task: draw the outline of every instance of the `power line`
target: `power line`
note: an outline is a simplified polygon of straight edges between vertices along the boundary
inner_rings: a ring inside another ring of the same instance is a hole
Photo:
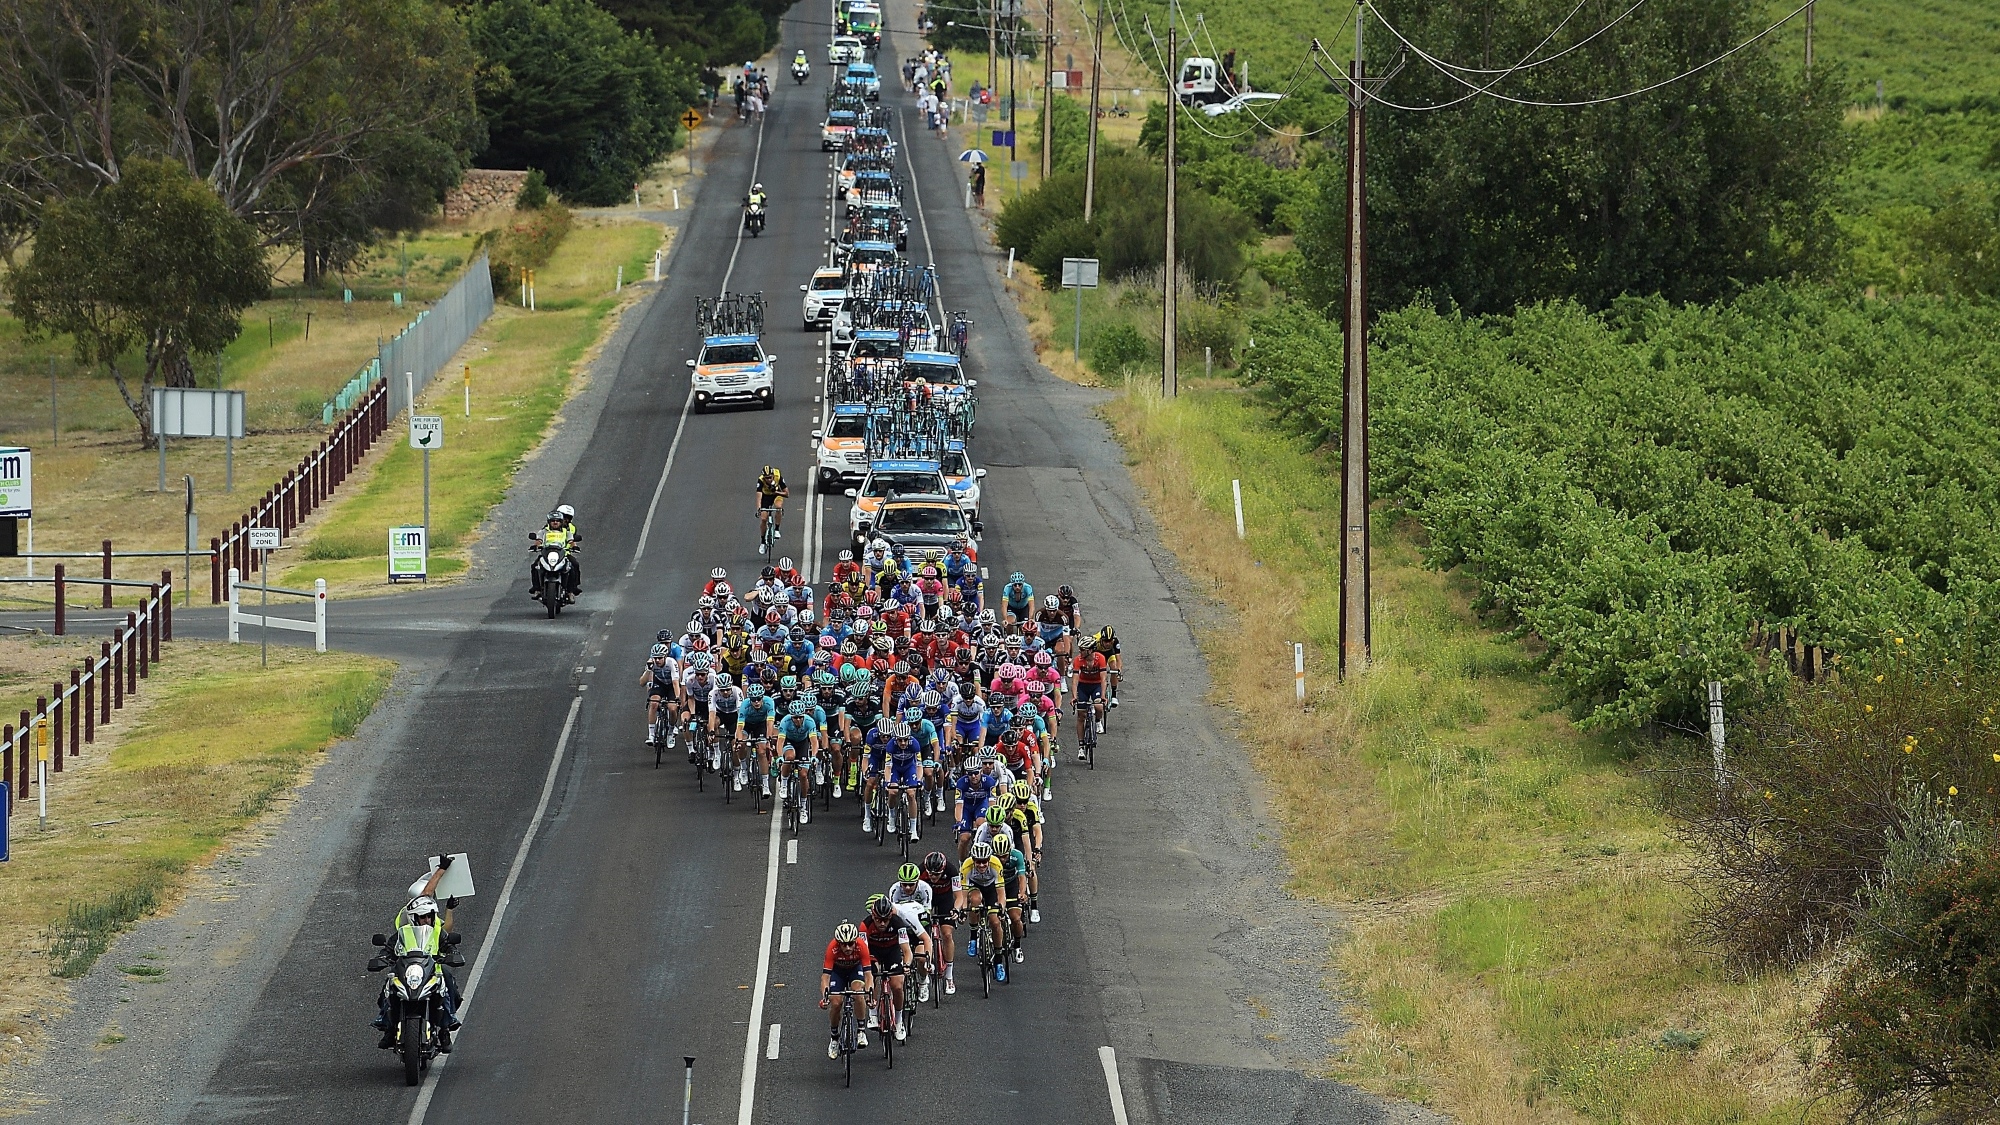
[[[1492,74],[1505,75],[1538,67],[1561,58],[1581,48],[1612,29],[1645,4],[1648,0],[1637,0],[1611,21],[1581,40],[1552,55],[1504,69],[1484,69],[1461,66],[1440,60],[1434,60],[1437,64],[1461,73],[1472,74]],[[1559,25],[1529,54],[1530,58],[1559,31],[1563,25]],[[1577,9],[1571,11],[1573,17]]]
[[[1406,105],[1389,101],[1371,92],[1365,92],[1365,97],[1388,108],[1416,112],[1427,112],[1451,107],[1476,97],[1483,96],[1518,105],[1546,108],[1578,108],[1620,101],[1655,91],[1691,77],[1725,61],[1765,38],[1809,8],[1815,0],[1807,0],[1782,18],[1720,55],[1671,77],[1640,88],[1616,94],[1580,100],[1550,101],[1520,98],[1493,92],[1492,87],[1505,77],[1504,73],[1486,86],[1477,86],[1463,78],[1411,41],[1385,19],[1370,0],[1361,1],[1375,15],[1379,23],[1407,48],[1448,78],[1469,88],[1470,93],[1450,101],[1424,106]]]

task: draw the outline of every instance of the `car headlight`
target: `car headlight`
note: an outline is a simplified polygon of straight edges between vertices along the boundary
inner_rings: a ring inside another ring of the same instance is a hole
[[[425,978],[425,970],[421,964],[410,964],[404,968],[403,975],[405,986],[409,989],[414,990],[421,987]]]

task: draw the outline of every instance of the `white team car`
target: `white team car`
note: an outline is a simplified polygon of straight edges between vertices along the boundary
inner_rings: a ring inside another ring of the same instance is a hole
[[[865,61],[865,48],[859,37],[849,36],[836,36],[831,40],[828,50],[828,62],[835,65]]]

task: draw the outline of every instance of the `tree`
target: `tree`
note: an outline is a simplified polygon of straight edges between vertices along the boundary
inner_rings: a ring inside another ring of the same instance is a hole
[[[1164,262],[1165,169],[1135,153],[1106,149],[1100,151],[1095,211],[1089,224],[1082,221],[1083,169],[1073,167],[1056,173],[1034,190],[1008,203],[995,229],[1002,242],[1020,249],[1023,259],[1038,270],[1049,289],[1058,286],[1063,257],[1097,257],[1107,275],[1122,276],[1157,268]],[[1197,282],[1232,286],[1245,268],[1244,247],[1254,234],[1252,223],[1232,205],[1183,184],[1178,192],[1179,262]]]
[[[697,97],[692,68],[662,53],[647,35],[625,32],[610,14],[584,0],[493,0],[470,9],[469,30],[483,62],[477,83],[480,106],[489,130],[490,146],[479,161],[486,166],[541,169],[555,188],[569,201],[603,205],[625,198],[647,169],[671,148],[677,115]]]
[[[606,0],[600,6],[611,12],[628,31],[646,34],[672,54],[691,63],[728,64],[758,58],[777,41],[778,21],[789,6],[789,0],[612,0]]]
[[[30,261],[9,277],[6,288],[12,309],[32,338],[70,334],[78,363],[106,366],[145,438],[150,422],[150,389],[162,379],[168,386],[194,386],[192,354],[218,352],[239,335],[243,310],[268,294],[270,277],[255,229],[176,162],[127,158],[118,181],[93,194],[50,204],[44,211]],[[144,375],[136,397],[119,367],[120,357],[135,347],[143,348]]]
[[[118,182],[125,162],[135,154],[169,157],[206,182],[232,212],[255,223],[269,243],[306,245],[309,276],[328,256],[313,249],[313,230],[338,212],[376,209],[389,199],[436,202],[482,142],[472,100],[472,59],[458,18],[433,0],[0,0],[0,168],[0,194],[29,211]]]
[[[1420,295],[1473,312],[1505,312],[1523,303],[1568,296],[1597,309],[1623,294],[1659,294],[1674,300],[1711,300],[1763,280],[1823,270],[1837,239],[1828,208],[1841,155],[1841,82],[1830,66],[1816,67],[1810,84],[1792,76],[1759,44],[1689,78],[1637,97],[1577,108],[1524,107],[1481,96],[1429,113],[1372,106],[1369,113],[1370,288],[1377,308],[1395,308]],[[1742,0],[1659,0],[1623,16],[1609,9],[1573,21],[1535,55],[1548,63],[1503,78],[1467,76],[1510,96],[1541,101],[1582,100],[1659,83],[1725,54],[1764,27],[1765,9]],[[1387,10],[1400,31],[1434,55],[1468,66],[1489,58],[1494,69],[1529,56],[1572,7],[1566,0],[1526,0],[1488,18],[1479,6],[1402,3]],[[1346,213],[1345,161],[1326,161],[1319,173],[1319,196],[1299,230],[1311,300],[1324,307],[1340,295]],[[1414,58],[1381,96],[1406,105],[1437,105],[1470,93]]]

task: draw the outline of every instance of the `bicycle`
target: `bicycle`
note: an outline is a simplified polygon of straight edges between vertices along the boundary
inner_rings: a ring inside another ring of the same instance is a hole
[[[978,960],[981,976],[982,998],[990,999],[991,985],[995,977],[995,970],[1004,956],[1004,949],[995,951],[991,930],[986,924],[988,917],[1000,913],[998,907],[981,905],[978,909],[967,912],[976,936],[971,938],[972,948],[969,952]],[[1006,920],[1002,917],[1002,930],[1006,929]]]
[[[739,780],[740,764],[735,747],[735,740],[725,732],[721,736],[719,745],[713,744],[716,755],[716,770],[726,805],[733,803],[733,792]],[[711,731],[711,741],[716,736]]]
[[[845,992],[837,1037],[839,1049],[844,1069],[844,1084],[851,1087],[852,1059],[858,1049],[859,1019],[856,1010],[867,998],[865,993],[859,993],[851,988]],[[825,995],[830,1000],[834,994],[830,988]]]
[[[705,792],[705,777],[711,766],[709,748],[706,729],[690,719],[685,734],[695,770],[697,781],[698,792]]]
[[[803,813],[806,800],[804,788],[794,770],[787,768],[778,777],[778,793],[784,816],[784,826],[796,839],[804,819]]]
[[[1080,724],[1079,739],[1079,749],[1087,769],[1094,770],[1094,756],[1098,740],[1097,727],[1097,713],[1103,711],[1101,702],[1093,701],[1092,713],[1086,716],[1085,721]]]
[[[674,725],[669,718],[667,706],[663,703],[658,706],[650,732],[650,739],[656,750],[656,769],[662,767],[667,746],[669,733],[674,730]]]
[[[775,514],[779,509],[759,506],[760,540],[758,550],[759,556],[768,556],[777,536],[778,529]]]

